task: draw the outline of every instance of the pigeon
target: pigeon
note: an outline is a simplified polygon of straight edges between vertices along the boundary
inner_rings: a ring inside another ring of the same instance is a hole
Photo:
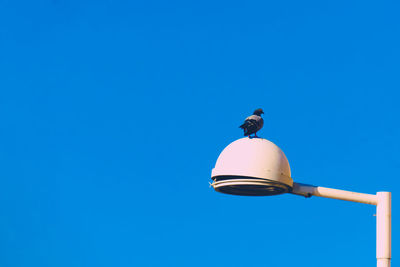
[[[250,134],[254,134],[253,138],[254,137],[259,137],[255,134],[263,127],[264,122],[261,116],[261,114],[264,114],[263,110],[260,108],[254,111],[253,115],[250,116],[245,119],[244,123],[240,126],[238,127],[244,130],[244,136],[249,136],[249,138],[251,138]]]

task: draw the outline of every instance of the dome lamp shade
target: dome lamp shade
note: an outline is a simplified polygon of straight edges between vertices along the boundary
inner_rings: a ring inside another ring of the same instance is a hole
[[[212,171],[213,188],[218,192],[235,195],[252,196],[263,196],[283,194],[292,191],[293,183],[291,176],[290,167],[287,158],[281,149],[273,143],[263,138],[252,138],[244,137],[233,142],[222,151],[217,160],[215,167]]]

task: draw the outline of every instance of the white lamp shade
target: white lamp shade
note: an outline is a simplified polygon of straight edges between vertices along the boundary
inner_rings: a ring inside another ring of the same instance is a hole
[[[233,142],[224,149],[220,155],[212,172],[213,186],[215,190],[224,193],[239,195],[275,195],[291,191],[293,185],[293,181],[291,177],[290,167],[287,158],[281,149],[273,143],[265,139],[259,138],[250,138],[246,137]]]

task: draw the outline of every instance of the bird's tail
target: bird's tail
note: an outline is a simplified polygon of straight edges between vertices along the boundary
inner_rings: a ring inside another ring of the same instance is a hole
[[[252,121],[248,121],[250,120],[246,121],[240,126],[238,127],[244,130],[244,136],[248,136],[252,134],[253,133],[255,133],[257,129],[257,125]]]

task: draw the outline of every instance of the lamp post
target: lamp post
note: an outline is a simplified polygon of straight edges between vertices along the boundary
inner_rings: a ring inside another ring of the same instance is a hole
[[[267,196],[288,193],[307,197],[316,196],[343,200],[373,205],[376,205],[376,249],[377,267],[390,267],[391,251],[391,192],[378,192],[374,195],[309,185],[293,182],[290,171],[290,167],[286,157],[282,150],[270,141],[260,138],[243,138],[233,142],[222,151],[212,172],[213,188],[218,192],[235,195],[254,196]]]

